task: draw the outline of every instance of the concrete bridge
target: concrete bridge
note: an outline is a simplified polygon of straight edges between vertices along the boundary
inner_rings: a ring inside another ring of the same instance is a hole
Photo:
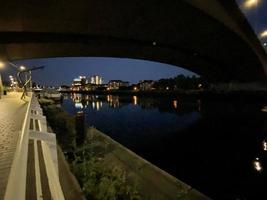
[[[32,58],[74,56],[102,56],[136,58],[157,61],[172,64],[186,68],[215,81],[229,81],[233,80],[246,81],[258,81],[266,78],[267,70],[267,60],[265,51],[234,0],[217,1],[213,0],[164,0],[129,1],[117,0],[97,0],[59,1],[9,0],[1,3],[0,10],[0,55],[1,59],[15,60]],[[65,199],[59,180],[57,163],[56,143],[55,134],[47,132],[46,119],[42,114],[42,110],[35,98],[29,97],[24,103],[14,94],[0,100],[0,199]]]
[[[229,81],[233,80],[246,81],[256,81],[266,78],[267,66],[267,60],[265,51],[242,13],[234,0],[217,1],[213,0],[168,0],[164,1],[156,0],[134,1],[116,0],[112,1],[106,0],[99,1],[93,0],[59,1],[10,0],[1,3],[0,12],[0,58],[14,60],[30,58],[71,56],[102,56],[136,58],[157,61],[171,64],[186,68],[215,81]]]

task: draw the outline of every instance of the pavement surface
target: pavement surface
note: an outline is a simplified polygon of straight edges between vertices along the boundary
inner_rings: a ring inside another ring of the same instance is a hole
[[[3,96],[0,100],[0,199],[3,199],[5,192],[10,171],[13,159],[17,144],[19,135],[22,129],[23,123],[26,113],[28,102],[20,99],[22,93],[11,92],[7,94],[9,95]]]

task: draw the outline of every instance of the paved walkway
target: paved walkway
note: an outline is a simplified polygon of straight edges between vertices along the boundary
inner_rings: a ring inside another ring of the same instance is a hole
[[[3,96],[0,100],[0,199],[3,199],[5,192],[8,178],[15,151],[18,138],[20,131],[21,131],[26,112],[27,106],[27,102],[20,100],[21,94],[23,93],[11,92],[7,96]]]

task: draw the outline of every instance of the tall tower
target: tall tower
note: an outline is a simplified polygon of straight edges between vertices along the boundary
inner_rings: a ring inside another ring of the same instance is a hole
[[[97,75],[93,76],[91,78],[91,84],[94,84],[99,85],[103,83],[102,77],[101,77]]]

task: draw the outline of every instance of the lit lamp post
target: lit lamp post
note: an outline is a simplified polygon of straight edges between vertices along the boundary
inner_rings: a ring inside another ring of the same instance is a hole
[[[20,84],[23,88],[23,93],[21,99],[25,98],[25,95],[27,95],[27,86],[30,82],[31,85],[31,78],[32,80],[31,73],[34,69],[35,70],[43,69],[44,67],[45,66],[35,67],[35,66],[30,69],[26,69],[26,67],[22,65],[23,66],[19,66],[9,61],[6,61],[8,64],[15,68],[16,68],[17,72],[17,79],[19,82],[19,86]],[[23,73],[25,74],[25,78],[24,82],[21,78],[21,74]],[[4,66],[4,63],[0,61],[0,66]],[[29,79],[26,75],[27,72],[29,75]]]
[[[259,1],[260,0],[246,0],[243,5],[245,7],[243,8],[250,9],[256,7],[258,7]]]
[[[26,67],[22,65],[23,66],[19,66],[9,61],[5,61],[5,62],[0,61],[0,69],[4,67],[4,66],[8,64],[9,65],[15,68],[18,73],[26,70]],[[3,92],[3,88],[2,81],[0,81],[0,96]],[[1,79],[1,75],[0,77]]]
[[[10,65],[16,69],[18,71],[22,71],[26,70],[26,67],[22,65],[20,66],[17,65],[9,61],[3,62],[4,61],[0,61],[0,68],[5,66],[6,64],[6,63]]]
[[[266,38],[267,36],[267,30],[265,30],[261,32],[260,35],[261,38]]]
[[[9,61],[4,62],[0,61],[0,70],[2,66],[3,67],[7,64],[15,68],[17,72],[21,72],[26,70],[26,67],[22,65],[20,66],[17,65]]]
[[[14,78],[13,76],[9,76],[11,84],[10,85],[15,92],[15,87],[17,86],[16,83],[17,83]]]

